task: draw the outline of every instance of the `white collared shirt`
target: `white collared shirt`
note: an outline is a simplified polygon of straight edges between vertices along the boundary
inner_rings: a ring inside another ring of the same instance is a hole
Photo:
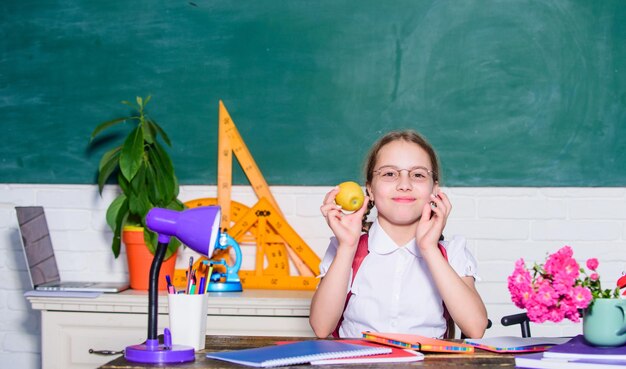
[[[406,333],[441,338],[445,332],[446,328],[441,297],[435,286],[425,260],[423,259],[414,239],[401,247],[397,246],[375,220],[369,232],[368,246],[369,252],[360,266],[353,284],[347,287],[353,294],[344,313],[344,319],[339,331],[340,337],[361,337],[363,331]],[[450,266],[461,276],[471,276],[478,280],[476,261],[468,249],[464,238],[456,236],[451,240],[441,242],[446,249]],[[320,265],[320,276],[324,277],[337,252],[337,240],[333,237]]]

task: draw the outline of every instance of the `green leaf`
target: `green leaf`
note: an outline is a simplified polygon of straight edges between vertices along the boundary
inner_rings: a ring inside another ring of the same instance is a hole
[[[174,174],[173,178],[175,183],[174,186],[175,190],[174,197],[177,198],[179,194],[179,183],[176,176]]]
[[[174,168],[173,163],[170,157],[163,146],[161,146],[158,142],[154,144],[155,153],[157,155],[162,166],[163,174],[168,176],[172,179],[174,176]]]
[[[138,172],[135,178],[130,182],[130,188],[132,195],[129,200],[129,206],[130,212],[138,216],[142,220],[150,209],[153,207],[149,200],[147,192],[145,188],[145,167],[143,166]]]
[[[118,164],[119,159],[119,155],[121,151],[121,145],[110,150],[104,154],[100,161],[98,170],[101,172],[108,166],[110,165],[110,162],[115,162],[113,163]]]
[[[154,255],[156,248],[158,240],[158,236],[153,232],[152,232],[146,227],[144,227],[144,240],[150,252]]]
[[[184,204],[180,200],[176,199],[175,200],[168,204],[167,207],[169,209],[180,211],[185,209],[186,208]]]
[[[130,187],[130,182],[125,178],[121,172],[120,171],[117,178],[118,180],[118,184],[123,193],[127,195],[128,196],[132,195]]]
[[[126,121],[127,120],[132,119],[132,117],[121,117],[123,118],[118,118],[108,121],[102,123],[95,128],[91,135],[90,140],[91,141],[101,132],[106,129],[110,127]]]
[[[147,213],[152,207],[148,200],[146,195],[144,194],[138,196],[132,197],[129,202],[129,211],[135,216],[134,221],[140,224],[144,220]]]
[[[165,260],[167,260],[171,255],[175,254],[176,251],[181,244],[181,243],[177,238],[173,237],[172,237],[168,245],[168,249],[166,253],[164,261]]]
[[[111,247],[115,258],[118,258],[121,250],[121,230],[119,233],[117,230],[114,234]]]
[[[143,159],[143,146],[144,148],[143,136],[141,127],[136,127],[127,138],[123,144],[120,159],[120,169],[123,174],[129,181],[133,179],[140,167]]]
[[[112,231],[116,230],[117,221],[120,211],[127,209],[127,199],[124,194],[120,194],[117,198],[112,201],[107,210],[106,219],[107,223]]]
[[[148,125],[149,125],[159,134],[160,134],[164,142],[169,146],[171,146],[171,143],[169,138],[165,131],[152,119],[148,117],[146,121]]]
[[[142,163],[135,176],[130,182],[130,187],[131,194],[135,195],[139,195],[145,191],[146,181],[145,183],[146,171],[146,166]]]
[[[145,121],[146,125],[145,123],[143,130],[144,137],[143,137],[146,142],[151,145],[155,143],[156,139],[156,131],[153,125],[149,124],[148,121]]]
[[[107,222],[113,231],[112,248],[115,258],[119,256],[121,245],[121,235],[123,227],[127,217],[128,209],[128,202],[126,197],[122,194],[113,201],[107,210]]]
[[[100,162],[99,168],[98,183],[99,192],[101,195],[104,186],[107,180],[113,172],[119,165],[119,159],[120,155],[121,147],[118,147],[111,150],[104,154]]]
[[[124,100],[122,101],[121,102],[121,103],[130,107],[136,110],[138,110],[141,108],[139,107],[135,104],[125,100]]]
[[[149,157],[155,173],[156,177],[159,178],[159,185],[157,189],[161,192],[159,196],[162,200],[159,203],[167,203],[176,196],[175,193],[177,189],[176,183],[173,178],[173,167],[166,154],[158,144],[156,144],[149,153]]]
[[[163,182],[159,180],[156,174],[151,161],[148,161],[146,167],[146,188],[151,203],[155,204],[157,206],[164,202],[162,195]],[[151,183],[153,185],[147,185]]]

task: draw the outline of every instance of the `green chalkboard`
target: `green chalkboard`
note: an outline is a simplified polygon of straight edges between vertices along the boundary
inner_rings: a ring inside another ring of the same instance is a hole
[[[5,0],[0,3],[0,118],[4,138],[0,147],[0,180],[4,183],[95,183],[97,163],[112,141],[89,147],[89,134],[98,123],[128,113],[119,101],[152,94],[149,111],[171,136],[173,159],[181,184],[216,184],[218,100],[224,101],[249,148],[270,185],[332,185],[347,179],[362,180],[361,166],[371,142],[390,129],[415,128],[431,140],[441,156],[445,186],[626,186],[626,4],[620,0],[588,1],[510,1],[342,0],[188,1],[166,0]],[[236,167],[235,184],[248,184]]]

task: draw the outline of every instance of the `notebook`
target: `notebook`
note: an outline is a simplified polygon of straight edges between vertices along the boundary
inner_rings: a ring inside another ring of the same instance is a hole
[[[407,362],[421,361],[424,360],[424,354],[415,350],[403,349],[395,347],[388,347],[392,350],[390,353],[353,357],[330,359],[315,360],[310,362],[311,365],[353,364],[358,363],[364,364],[373,363],[384,363]],[[380,344],[361,339],[340,339],[339,342],[355,344],[376,347],[380,347]],[[283,345],[292,344],[297,341],[277,341],[276,345]]]
[[[392,349],[385,347],[376,347],[347,343],[331,340],[308,340],[282,345],[278,345],[239,350],[207,353],[205,357],[238,364],[256,367],[272,367],[307,363],[320,360],[372,355],[390,353]]]
[[[564,358],[556,358],[546,357],[544,353],[534,353],[516,356],[515,357],[515,363],[516,367],[521,368],[559,369],[622,369],[626,368],[626,361],[622,360],[605,360],[586,358],[572,358],[568,359]]]
[[[474,346],[466,344],[453,342],[434,338],[411,334],[387,333],[371,332],[367,331],[362,333],[364,339],[392,346],[430,352],[441,352],[465,354],[470,354],[474,353]]]
[[[394,347],[390,347],[392,353],[373,355],[355,357],[331,359],[327,359],[311,361],[310,365],[322,365],[345,364],[355,364],[386,363],[409,362],[420,361],[424,360],[424,355],[420,352],[413,350],[402,349]],[[341,340],[341,342],[377,347],[381,347],[378,344],[364,340]]]
[[[556,358],[563,358],[567,359],[576,358],[594,359],[603,360],[619,360],[626,361],[626,345],[614,347],[600,347],[591,345],[586,342],[583,335],[578,335],[565,343],[551,347],[544,354],[545,357]]]
[[[38,291],[96,292],[116,293],[129,288],[128,283],[99,282],[81,282],[61,281],[59,272],[43,207],[39,206],[15,207],[18,221],[18,225],[30,280],[32,287]]]
[[[541,352],[555,345],[561,344],[569,341],[572,337],[527,337],[502,336],[498,337],[493,337],[478,339],[465,339],[465,343],[469,344],[481,349],[493,352],[500,353]]]

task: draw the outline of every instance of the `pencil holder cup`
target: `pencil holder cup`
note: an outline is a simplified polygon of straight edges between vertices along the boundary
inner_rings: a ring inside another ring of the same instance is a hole
[[[208,294],[168,294],[169,324],[173,344],[179,345],[192,346],[196,351],[205,349],[206,326],[208,305]]]
[[[626,343],[626,299],[596,299],[591,307],[585,310],[583,318],[583,335],[586,341],[591,344],[597,346],[620,346]]]

